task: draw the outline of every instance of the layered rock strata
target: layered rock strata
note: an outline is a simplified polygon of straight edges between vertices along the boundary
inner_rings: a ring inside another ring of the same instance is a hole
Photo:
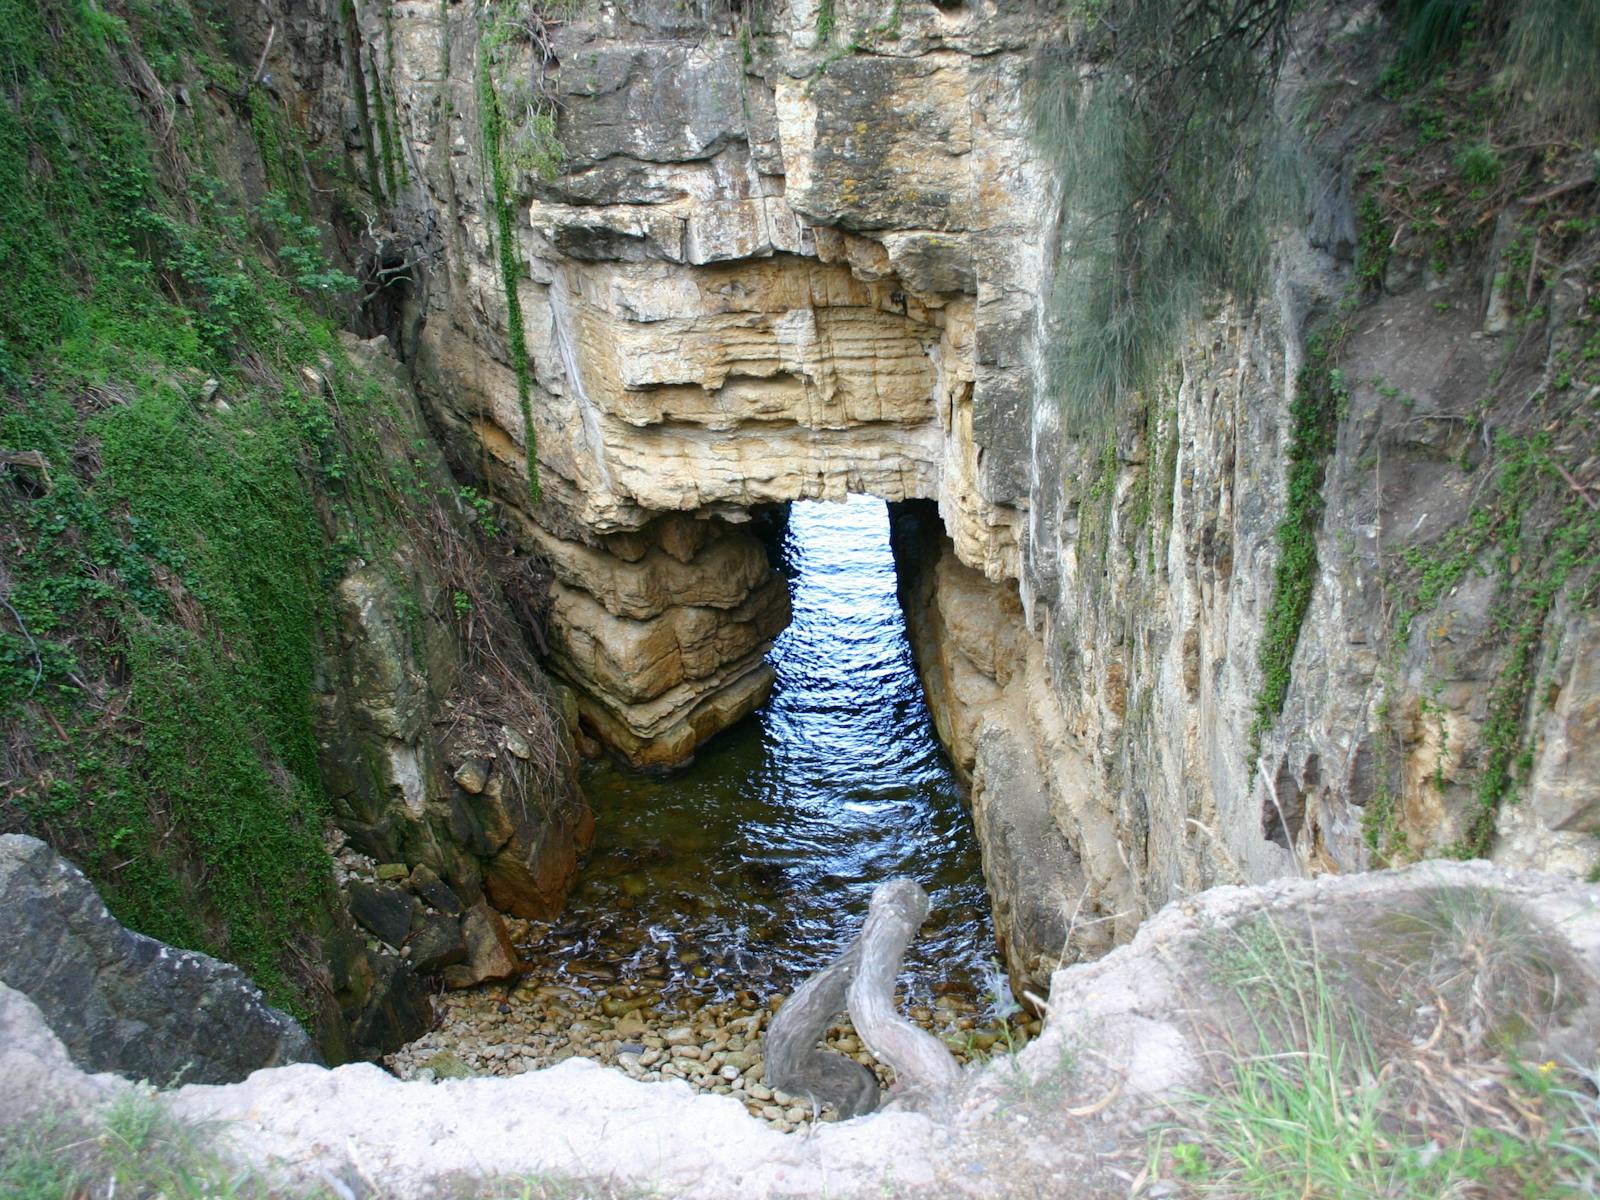
[[[769,696],[775,675],[763,658],[791,616],[785,582],[771,572],[762,542],[716,518],[697,520],[668,513],[640,531],[617,532],[601,539],[603,548],[562,540],[533,525],[528,533],[550,562],[555,576],[547,619],[551,664],[574,685],[583,722],[636,768],[682,764],[702,740],[752,711]]]
[[[1425,278],[1426,249],[1397,234],[1383,299],[1346,339],[1348,401],[1326,475],[1316,577],[1280,716],[1265,730],[1256,722],[1296,389],[1312,329],[1332,315],[1350,283],[1358,233],[1351,187],[1355,135],[1320,147],[1304,219],[1282,233],[1266,286],[1198,322],[1167,379],[1109,432],[1068,428],[1042,366],[1057,217],[1054,183],[1028,141],[1027,77],[1041,49],[1066,39],[1055,4],[835,2],[830,30],[813,2],[685,7],[664,2],[597,5],[491,38],[487,16],[462,6],[394,5],[366,34],[390,81],[416,208],[431,214],[430,264],[411,295],[402,339],[452,460],[507,503],[524,545],[550,558],[559,579],[549,638],[591,730],[635,762],[674,762],[760,696],[757,649],[780,623],[736,528],[751,506],[858,491],[935,505],[955,563],[934,572],[942,613],[924,668],[956,756],[970,770],[997,909],[1033,901],[1034,917],[1008,916],[1014,967],[1097,951],[1166,900],[1214,883],[1370,864],[1370,805],[1392,806],[1410,854],[1448,849],[1475,818],[1492,695],[1509,653],[1495,642],[1494,591],[1469,574],[1396,644],[1386,581],[1409,547],[1427,548],[1468,517],[1473,406],[1512,343],[1479,262]],[[1531,753],[1527,805],[1500,813],[1500,853],[1524,863],[1552,854],[1580,870],[1596,860],[1586,671],[1596,633],[1568,587],[1530,650],[1557,697],[1515,732]],[[555,113],[561,170],[545,180],[515,151],[539,130],[518,122],[502,150],[526,361],[513,363],[493,175],[484,151],[483,71],[505,99]],[[1385,43],[1377,10],[1351,3],[1308,16],[1296,70],[1346,78],[1327,47]],[[975,641],[960,614],[977,579],[1000,585],[1005,628],[1020,631],[1001,656]],[[667,514],[706,526],[706,546],[681,559],[654,541]],[[543,500],[529,501],[529,449],[537,460]],[[1384,403],[1391,388],[1413,397],[1411,410]],[[517,376],[531,385],[525,422]]]
[[[486,254],[485,175],[466,82],[435,64],[467,61],[481,28],[457,15],[408,13],[393,66],[430,202],[457,220],[443,232],[465,270],[428,279],[416,352],[419,375],[457,461],[476,466],[506,499],[526,495],[525,447],[536,433],[543,502],[518,505],[522,538],[550,560],[558,580],[549,620],[555,664],[574,688],[588,729],[637,766],[682,762],[700,741],[761,703],[771,680],[759,657],[787,617],[780,587],[752,540],[732,529],[754,506],[855,493],[937,500],[955,539],[992,575],[1016,574],[1018,513],[992,500],[971,434],[977,395],[1017,408],[1023,391],[1015,334],[992,319],[980,338],[979,309],[1024,327],[1029,300],[999,283],[1033,202],[1010,186],[1026,172],[1016,138],[985,139],[988,124],[1017,128],[1017,56],[1002,54],[1020,35],[962,17],[923,40],[937,55],[885,59],[883,70],[809,50],[784,73],[782,29],[757,39],[769,61],[760,72],[747,65],[726,13],[714,16],[720,36],[665,4],[602,8],[553,31],[567,65],[542,77],[560,109],[565,166],[556,180],[516,179],[533,198],[517,215],[515,257],[529,275],[517,284],[531,371],[533,430],[523,429],[502,298]],[[532,65],[530,44],[490,68],[512,79]],[[927,227],[877,236],[904,224],[911,196]],[[979,284],[978,258],[995,268],[996,285]],[[972,89],[995,97],[975,113]]]

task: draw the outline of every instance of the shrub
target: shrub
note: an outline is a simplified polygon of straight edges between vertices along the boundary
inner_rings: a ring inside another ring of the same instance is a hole
[[[1033,76],[1031,102],[1035,139],[1061,185],[1057,267],[1048,302],[1052,341],[1047,350],[1050,387],[1071,426],[1080,431],[1101,424],[1174,353],[1187,323],[1205,297],[1231,292],[1247,295],[1261,275],[1270,251],[1269,228],[1296,194],[1293,159],[1273,113],[1271,93],[1287,44],[1288,0],[1247,0],[1229,10],[1131,1],[1111,6],[1080,47],[1042,55]]]

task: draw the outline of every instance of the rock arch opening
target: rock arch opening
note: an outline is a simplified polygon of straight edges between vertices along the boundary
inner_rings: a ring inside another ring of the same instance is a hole
[[[737,1094],[762,1116],[773,1103],[760,1086],[760,1039],[773,996],[782,997],[838,953],[856,930],[874,886],[895,875],[916,877],[933,896],[932,916],[908,955],[902,992],[914,1019],[969,1049],[998,1037],[989,1008],[995,943],[979,850],[959,773],[939,741],[912,650],[901,599],[913,599],[902,563],[942,533],[931,505],[889,506],[869,496],[840,503],[805,502],[759,511],[746,525],[708,533],[693,556],[667,553],[700,536],[669,522],[646,532],[647,551],[633,560],[668,572],[729,541],[755,543],[767,575],[749,587],[758,596],[775,581],[787,627],[757,648],[769,695],[748,716],[698,744],[690,761],[675,769],[636,770],[618,753],[590,764],[584,786],[597,815],[597,843],[562,916],[554,922],[510,923],[532,970],[510,990],[453,996],[445,1027],[394,1060],[403,1075],[425,1070],[444,1047],[480,1070],[481,1047],[511,1040],[535,1067],[575,1053],[654,1078],[674,1063],[673,1045],[693,1046],[700,1057],[680,1058],[675,1068],[704,1089]],[[747,631],[726,639],[737,672]],[[674,642],[669,653],[693,663],[697,645]],[[849,1050],[852,1034],[843,1026],[832,1035]],[[1025,1024],[1002,1035],[1026,1038]],[[748,599],[716,612],[737,613]]]

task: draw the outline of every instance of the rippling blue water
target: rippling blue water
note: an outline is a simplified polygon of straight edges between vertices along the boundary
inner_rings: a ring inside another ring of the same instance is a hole
[[[705,745],[689,768],[666,777],[639,777],[610,766],[594,767],[584,781],[599,825],[596,848],[563,921],[571,945],[562,956],[579,969],[598,963],[623,979],[638,977],[721,996],[739,987],[783,991],[837,953],[855,934],[874,885],[897,874],[916,878],[931,894],[933,914],[907,960],[912,992],[923,996],[936,982],[970,985],[994,950],[978,854],[957,781],[935,734],[916,674],[897,597],[883,502],[859,497],[844,504],[794,504],[782,552],[791,582],[795,618],[770,655],[779,679],[768,706]]]

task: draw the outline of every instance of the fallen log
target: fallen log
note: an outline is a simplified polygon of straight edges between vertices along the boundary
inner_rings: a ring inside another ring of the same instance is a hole
[[[843,1120],[874,1111],[881,1100],[875,1074],[854,1060],[818,1045],[832,1018],[846,1008],[860,1037],[871,1053],[895,1072],[897,1094],[923,1107],[940,1102],[960,1081],[960,1068],[941,1042],[897,1014],[892,993],[905,950],[928,913],[928,898],[921,887],[907,878],[883,882],[874,892],[861,932],[844,954],[797,989],[772,1020],[764,1044],[767,1086],[808,1098],[816,1108],[831,1103]]]

